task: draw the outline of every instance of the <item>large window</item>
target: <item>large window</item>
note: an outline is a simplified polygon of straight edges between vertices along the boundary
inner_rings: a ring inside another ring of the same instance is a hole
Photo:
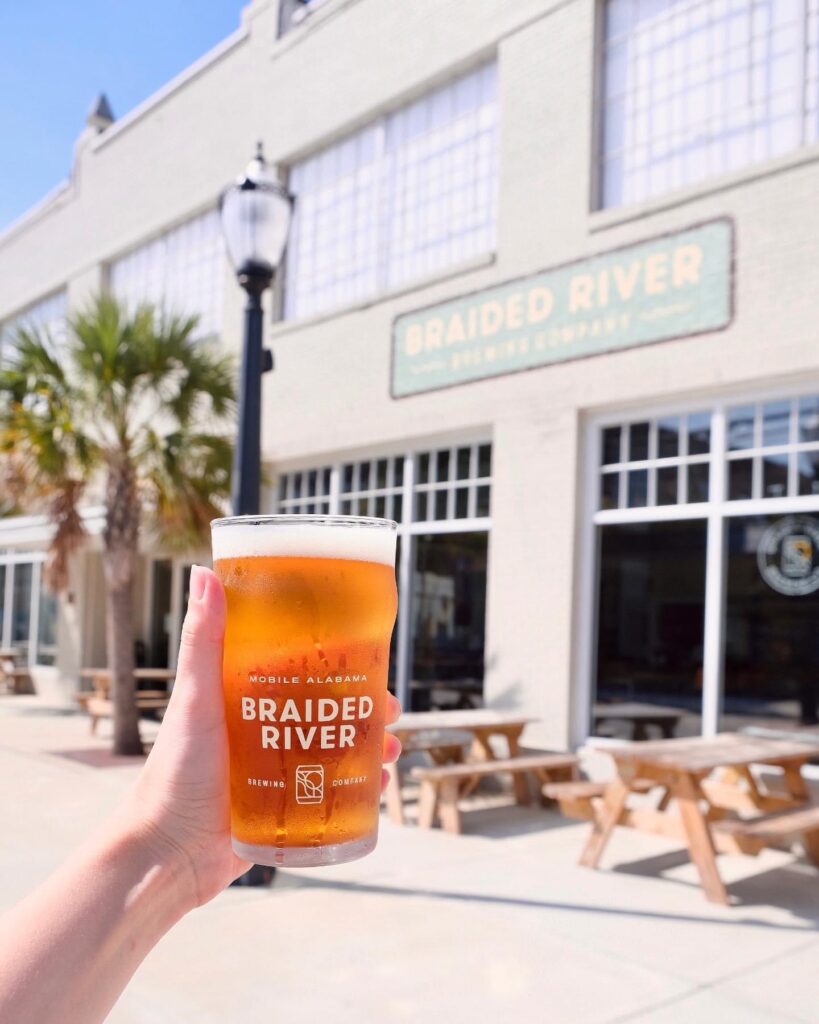
[[[816,724],[819,710],[819,653],[815,625],[819,611],[819,395],[815,392],[753,400],[719,400],[706,410],[671,410],[663,415],[602,424],[595,430],[600,463],[593,521],[597,587],[591,725],[600,734],[625,736],[688,734],[703,728],[797,729]]]
[[[496,66],[491,62],[437,89],[291,167],[290,186],[296,201],[286,267],[285,313],[288,318],[308,316],[363,300],[380,292],[491,251],[495,243],[497,158],[496,153]]]
[[[222,313],[225,269],[223,240],[218,212],[213,210],[194,218],[140,246],[112,262],[109,268],[109,285],[113,294],[133,308],[140,303],[150,303],[171,314],[196,315],[199,319],[195,335],[201,338],[218,335],[222,328]]]
[[[56,662],[57,599],[44,582],[42,570],[42,555],[0,553],[0,647],[15,650],[19,661],[25,664],[52,665]]]
[[[39,331],[47,333],[53,341],[59,344],[64,340],[66,332],[67,304],[67,293],[64,288],[32,304],[0,324],[0,355],[5,344],[11,339],[19,328]]]
[[[608,207],[640,200],[787,152],[819,139],[819,0],[607,0],[605,5],[602,102],[601,205]]]
[[[277,506],[279,512],[371,515],[396,519],[399,528],[397,569],[399,593],[399,616],[391,653],[391,682],[407,708],[476,706],[482,702],[487,559],[492,473],[492,449],[489,443],[469,443],[395,455],[387,455],[288,472],[279,476]]]

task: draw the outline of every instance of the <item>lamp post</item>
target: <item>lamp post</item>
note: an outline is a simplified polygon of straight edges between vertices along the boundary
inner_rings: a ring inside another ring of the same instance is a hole
[[[261,375],[273,368],[272,352],[263,348],[263,326],[262,295],[271,285],[283,255],[291,218],[291,198],[267,165],[259,141],[256,155],[248,166],[244,175],[224,191],[220,199],[220,216],[228,253],[240,284],[247,293],[239,397],[237,443],[234,458],[232,486],[232,508],[234,514],[257,514],[260,510],[261,450]]]

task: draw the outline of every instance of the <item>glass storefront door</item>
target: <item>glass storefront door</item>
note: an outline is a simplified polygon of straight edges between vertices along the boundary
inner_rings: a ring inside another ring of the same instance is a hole
[[[596,699],[592,711],[592,729],[595,734],[627,738],[697,734],[701,731],[702,671],[706,550],[706,523],[701,519],[666,522],[617,524],[601,527]]]
[[[729,731],[751,725],[771,729],[789,729],[817,725],[817,702],[819,679],[819,576],[817,553],[819,534],[819,516],[754,516],[730,518],[728,524],[725,631],[724,690],[720,728]]]

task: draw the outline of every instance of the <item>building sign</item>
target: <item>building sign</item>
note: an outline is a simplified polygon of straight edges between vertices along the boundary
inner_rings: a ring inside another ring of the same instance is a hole
[[[395,398],[628,347],[723,329],[732,320],[732,280],[733,224],[723,219],[549,270],[398,317],[393,328],[392,393]]]
[[[763,579],[775,591],[788,596],[801,596],[809,594],[819,589],[819,521],[809,516],[788,516],[771,524],[762,534],[757,551],[758,566]]]

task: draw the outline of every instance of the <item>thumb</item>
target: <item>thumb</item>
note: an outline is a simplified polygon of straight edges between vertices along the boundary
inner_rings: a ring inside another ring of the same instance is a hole
[[[188,606],[181,633],[176,678],[166,717],[173,715],[179,715],[194,722],[197,728],[209,729],[223,720],[222,662],[226,611],[226,602],[223,588],[217,576],[209,569],[195,564],[191,569]]]

